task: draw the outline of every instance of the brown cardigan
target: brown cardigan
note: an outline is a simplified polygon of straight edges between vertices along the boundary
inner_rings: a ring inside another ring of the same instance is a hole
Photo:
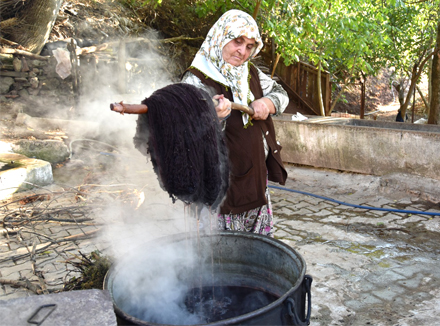
[[[267,204],[265,193],[266,187],[266,178],[284,185],[287,175],[280,154],[281,146],[277,144],[273,122],[270,114],[267,120],[252,120],[252,126],[244,128],[240,111],[232,110],[231,114],[226,123],[225,134],[225,139],[229,153],[230,169],[230,183],[225,199],[220,208],[220,214],[238,214]],[[195,68],[187,69],[200,79],[206,85],[215,89],[216,94],[224,94],[229,100],[234,101],[231,90],[211,79]],[[250,88],[256,99],[263,98],[263,94],[257,69],[251,63],[250,68]],[[262,131],[265,137],[270,150],[266,161],[262,136]]]

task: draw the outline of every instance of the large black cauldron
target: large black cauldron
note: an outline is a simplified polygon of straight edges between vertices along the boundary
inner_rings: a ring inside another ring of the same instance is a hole
[[[292,248],[282,242],[275,239],[250,233],[226,231],[210,235],[198,235],[181,234],[152,241],[141,246],[134,252],[130,252],[125,258],[110,269],[104,282],[104,288],[110,291],[114,304],[119,325],[308,325],[310,321],[311,305],[311,289],[312,278],[305,274],[306,266],[302,257]]]

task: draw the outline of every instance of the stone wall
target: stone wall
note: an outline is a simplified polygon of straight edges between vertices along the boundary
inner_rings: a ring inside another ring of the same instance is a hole
[[[114,41],[81,48],[74,44],[61,41],[46,44],[47,48],[43,49],[44,56],[36,55],[23,51],[5,48],[0,55],[0,101],[3,113],[5,107],[31,116],[43,116],[59,119],[76,119],[82,116],[81,103],[88,105],[91,100],[106,103],[114,97],[124,99],[128,95],[139,94],[141,101],[152,90],[168,85],[173,78],[172,72],[176,70],[176,64],[159,50],[163,45],[158,46],[154,40],[146,38],[135,38]]]
[[[64,79],[60,77],[56,71],[57,61],[54,56],[43,57],[38,55],[36,59],[16,54],[0,54],[0,102],[1,106],[27,113],[32,113],[33,115],[51,110],[61,118],[74,104],[74,96],[72,84],[73,79],[71,75]]]

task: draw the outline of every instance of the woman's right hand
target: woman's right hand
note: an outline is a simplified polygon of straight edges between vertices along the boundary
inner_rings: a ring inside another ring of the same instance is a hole
[[[223,94],[219,94],[221,95],[216,95],[212,98],[218,101],[218,105],[214,108],[216,109],[217,115],[220,120],[224,119],[231,114],[231,102],[226,98],[225,98]]]

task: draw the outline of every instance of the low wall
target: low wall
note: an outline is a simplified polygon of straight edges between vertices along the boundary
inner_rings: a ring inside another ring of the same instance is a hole
[[[304,121],[291,121],[291,114],[284,114],[274,119],[278,139],[283,147],[282,157],[285,162],[332,169],[376,175],[384,175],[392,173],[407,173],[440,180],[440,126],[403,123],[324,117],[311,118]]]
[[[53,115],[67,112],[72,107],[75,105],[72,81],[72,75],[64,79],[56,73],[57,60],[52,56],[45,57],[39,56],[42,60],[30,59],[19,55],[5,54],[0,55],[0,104],[5,111],[15,108],[17,112],[24,112],[33,115],[50,111]]]

